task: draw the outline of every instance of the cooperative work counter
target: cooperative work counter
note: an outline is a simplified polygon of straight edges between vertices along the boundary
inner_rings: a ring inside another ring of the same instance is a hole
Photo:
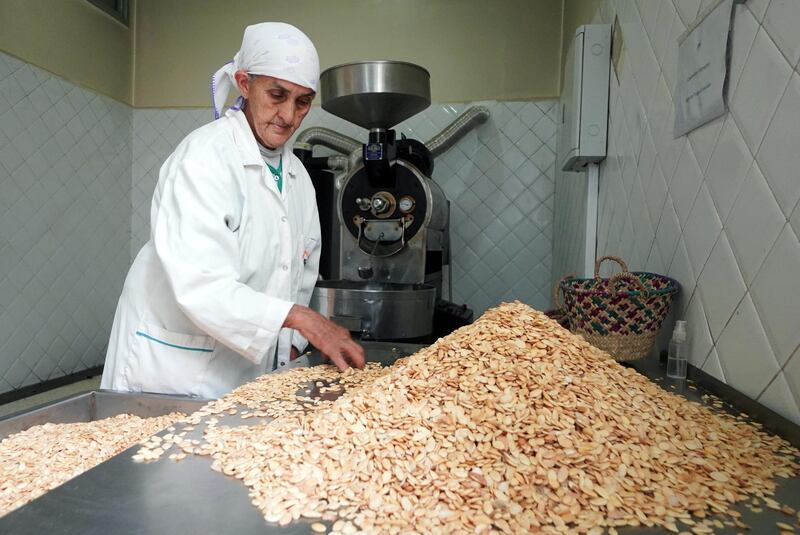
[[[211,458],[192,455],[177,463],[165,456],[154,462],[137,464],[130,459],[137,449],[136,445],[0,519],[0,532],[6,535],[47,533],[78,534],[210,533],[309,534],[311,522],[302,520],[283,527],[267,523],[258,509],[251,504],[247,488],[239,481],[210,469]],[[164,396],[116,394],[101,391],[80,395],[31,411],[0,420],[0,439],[9,434],[46,421],[85,421],[126,412],[143,416],[153,416],[175,410],[192,411],[203,405],[204,401]],[[707,397],[703,381],[686,383],[678,387],[665,383],[660,377],[664,374],[656,362],[634,363],[636,369],[669,389],[694,401],[711,405],[714,410],[725,410],[738,415],[742,410],[720,399]],[[777,523],[797,524],[798,519],[764,507],[762,512],[754,513],[745,502],[736,508],[742,515],[741,520],[751,527],[751,533],[778,533]],[[368,361],[389,365],[421,348],[417,345],[368,342],[364,344]],[[775,500],[800,510],[800,478],[780,479]],[[250,425],[264,418],[243,420],[237,415],[218,414],[219,425]],[[308,354],[289,364],[286,369],[323,364],[320,354]],[[621,535],[666,533],[656,528],[617,528]],[[312,382],[309,397],[335,399],[340,393],[327,391],[323,394]],[[200,424],[185,437],[201,439],[205,425]],[[742,529],[727,527],[714,533],[737,533]]]

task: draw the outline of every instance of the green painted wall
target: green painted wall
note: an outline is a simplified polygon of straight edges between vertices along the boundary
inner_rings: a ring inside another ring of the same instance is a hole
[[[75,83],[128,104],[133,102],[132,88],[134,31],[85,0],[0,0],[0,50],[53,73]]]
[[[426,67],[432,74],[432,98],[436,101],[467,101],[485,99],[524,99],[553,97],[559,94],[562,0],[319,0],[231,0],[224,2],[208,0],[140,0],[138,10],[134,102],[137,107],[209,106],[209,77],[220,65],[229,60],[239,48],[244,27],[252,23],[270,20],[289,22],[304,30],[316,44],[323,68],[351,61],[374,59],[392,59],[409,61]]]

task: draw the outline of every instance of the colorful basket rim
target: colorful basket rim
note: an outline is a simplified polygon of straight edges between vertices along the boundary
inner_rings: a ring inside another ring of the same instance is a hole
[[[666,295],[679,292],[680,287],[680,283],[676,280],[670,277],[650,272],[627,272],[636,275],[645,275],[651,278],[657,278],[669,282],[670,284],[661,289],[643,292],[639,290],[622,290],[614,293],[604,290],[597,289],[597,285],[589,288],[574,288],[569,284],[578,281],[593,281],[603,283],[609,279],[587,278],[581,278],[575,277],[566,279],[561,281],[560,285],[565,295],[569,293],[576,294],[611,296],[615,295],[628,297],[633,296],[638,296],[644,293],[648,296],[655,296]]]

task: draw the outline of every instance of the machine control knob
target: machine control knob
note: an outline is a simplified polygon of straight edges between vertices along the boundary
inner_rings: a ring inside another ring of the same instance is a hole
[[[386,191],[381,191],[374,194],[371,201],[372,213],[379,218],[389,218],[395,210],[397,204],[394,196],[390,193]]]
[[[370,199],[368,198],[357,198],[356,201],[357,206],[358,206],[361,211],[369,211],[372,207],[372,203]]]
[[[377,213],[385,212],[388,208],[389,204],[386,200],[380,197],[377,197],[372,200],[372,206]]]

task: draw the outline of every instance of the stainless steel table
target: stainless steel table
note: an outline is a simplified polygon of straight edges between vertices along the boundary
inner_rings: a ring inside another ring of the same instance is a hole
[[[283,527],[268,525],[257,508],[251,505],[246,487],[237,480],[223,475],[210,469],[211,458],[190,455],[181,462],[172,462],[165,457],[155,462],[143,464],[134,464],[130,458],[139,446],[135,446],[73,479],[0,519],[0,535],[49,533],[87,535],[172,533],[213,534],[282,533],[289,534],[310,533],[310,523],[299,523]],[[398,359],[414,353],[423,345],[363,342],[368,361],[390,366]],[[317,351],[302,356],[274,373],[281,373],[288,369],[323,364],[324,360]],[[31,425],[17,425],[15,431],[48,421],[44,414],[59,415],[62,410],[49,410],[44,406],[34,418],[27,415],[15,415]],[[220,425],[251,425],[259,419],[241,420],[238,415],[217,415]],[[320,393],[313,383],[311,396],[334,400],[339,394],[332,392]],[[204,426],[199,425],[185,437],[201,439]],[[56,419],[56,421],[86,421],[86,418]]]
[[[125,413],[143,417],[151,417],[164,415],[173,412],[191,413],[202,407],[208,400],[196,398],[158,394],[132,394],[98,390],[78,394],[31,409],[8,415],[0,419],[0,440],[10,435],[37,425],[48,423],[68,423],[93,421]]]
[[[228,534],[311,534],[309,522],[297,523],[282,527],[266,523],[258,510],[250,504],[246,487],[236,480],[211,470],[209,457],[190,456],[177,463],[164,458],[150,464],[134,464],[130,459],[135,447],[117,456],[46,494],[38,499],[0,519],[0,533],[5,535],[53,533],[74,534],[146,534],[157,533]],[[738,506],[743,521],[752,527],[751,533],[777,533],[775,521],[793,523],[797,520],[765,508],[763,513],[755,514],[746,507]],[[420,347],[368,342],[365,346],[369,360],[390,364],[400,357]],[[780,480],[776,500],[800,510],[800,478]],[[318,354],[301,357],[286,368],[321,364],[322,358]],[[625,535],[646,535],[667,532],[650,528],[623,528],[618,533]],[[240,420],[238,415],[219,415],[219,423],[224,425],[253,423],[255,420]],[[693,400],[702,402],[703,388],[696,389],[676,388],[679,393]],[[662,373],[657,366],[644,366],[636,365],[645,374],[655,377]],[[733,534],[742,530],[730,528],[714,532],[722,534]],[[202,425],[198,425],[193,433],[199,438],[202,434]],[[314,386],[311,396],[320,395]],[[329,392],[324,397],[337,395]]]

